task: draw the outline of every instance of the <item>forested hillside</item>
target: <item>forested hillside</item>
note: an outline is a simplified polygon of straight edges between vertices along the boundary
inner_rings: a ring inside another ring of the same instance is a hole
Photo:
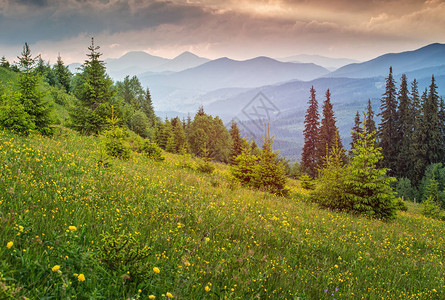
[[[189,118],[163,118],[155,115],[150,89],[135,76],[115,82],[109,77],[99,47],[92,41],[79,73],[72,75],[60,56],[54,66],[34,55],[26,43],[16,65],[2,58],[0,69],[0,262],[0,299],[76,298],[85,299],[349,299],[441,299],[445,297],[444,214],[444,160],[443,101],[437,95],[434,77],[424,95],[416,94],[415,81],[408,94],[408,82],[403,82],[397,94],[391,70],[386,80],[386,92],[381,101],[381,122],[374,121],[375,108],[369,101],[365,116],[357,112],[350,153],[344,150],[329,89],[325,92],[323,104],[319,108],[315,87],[307,91],[309,99],[303,132],[305,142],[301,163],[291,164],[274,149],[274,129],[265,123],[261,145],[242,136],[239,124],[233,121],[227,129],[220,117],[210,115],[201,107]]]

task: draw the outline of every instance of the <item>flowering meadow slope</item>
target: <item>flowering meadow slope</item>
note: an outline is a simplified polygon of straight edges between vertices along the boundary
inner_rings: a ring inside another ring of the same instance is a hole
[[[136,154],[128,161],[104,158],[97,138],[79,136],[62,128],[52,139],[39,136],[21,137],[0,131],[0,298],[26,298],[131,299],[220,299],[445,299],[445,226],[443,222],[425,218],[419,214],[417,205],[409,205],[409,212],[399,212],[396,220],[388,223],[321,209],[305,201],[304,192],[294,187],[291,198],[283,198],[242,188],[227,180],[227,167],[216,165],[216,172],[210,175],[199,173],[187,167],[194,162],[178,156],[167,156],[165,161],[157,162]]]

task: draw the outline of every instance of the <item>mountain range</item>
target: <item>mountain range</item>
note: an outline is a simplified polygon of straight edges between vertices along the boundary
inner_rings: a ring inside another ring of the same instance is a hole
[[[257,143],[261,143],[262,128],[256,124],[253,115],[258,117],[259,113],[249,114],[248,109],[255,109],[255,101],[262,105],[270,103],[273,108],[268,114],[264,114],[271,125],[271,130],[275,135],[275,145],[281,153],[292,160],[299,158],[303,142],[302,135],[303,125],[310,87],[315,86],[320,108],[327,88],[330,91],[338,126],[345,145],[349,143],[350,130],[356,111],[364,110],[368,99],[371,99],[375,113],[379,110],[381,96],[384,92],[385,78],[392,66],[396,81],[400,81],[401,74],[406,74],[409,80],[418,79],[420,92],[430,84],[433,73],[441,95],[445,94],[445,45],[436,43],[415,50],[398,53],[389,53],[364,62],[359,62],[345,58],[330,58],[314,55],[299,55],[277,59],[266,57],[258,57],[242,61],[225,58],[211,60],[186,52],[172,59],[168,59],[151,55],[145,52],[130,52],[119,58],[106,60],[107,72],[115,80],[121,80],[127,75],[137,75],[144,87],[149,87],[157,111],[170,116],[175,112],[179,115],[189,114],[194,115],[199,105],[203,105],[208,113],[221,116],[226,123],[235,118],[241,125],[243,132],[251,138],[257,138]]]

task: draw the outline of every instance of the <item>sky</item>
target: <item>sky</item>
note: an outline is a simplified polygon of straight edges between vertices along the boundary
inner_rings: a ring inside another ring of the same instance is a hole
[[[314,54],[332,57],[345,57],[364,61],[385,53],[413,50],[431,43],[445,43],[445,0],[249,0],[97,0],[0,0],[0,55],[12,60],[20,53],[25,42],[29,44],[32,52],[54,63],[59,52],[65,63],[82,62],[86,59],[87,48],[93,35],[105,58],[119,57],[130,51],[145,51],[153,55],[172,58],[185,51],[209,58],[229,57],[235,59],[245,59],[261,56],[280,58],[300,54]]]

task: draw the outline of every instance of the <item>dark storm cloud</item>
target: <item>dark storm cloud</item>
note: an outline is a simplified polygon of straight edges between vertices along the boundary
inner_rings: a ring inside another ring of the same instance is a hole
[[[7,28],[0,31],[0,43],[5,44],[14,44],[25,41],[32,43],[42,40],[55,40],[68,39],[83,33],[93,35],[106,32],[111,34],[115,33],[154,27],[164,24],[177,24],[189,19],[199,18],[207,14],[201,7],[175,3],[168,1],[92,1],[72,0],[62,1],[40,0],[22,0],[16,2],[11,1],[2,11],[0,5],[0,28]]]

